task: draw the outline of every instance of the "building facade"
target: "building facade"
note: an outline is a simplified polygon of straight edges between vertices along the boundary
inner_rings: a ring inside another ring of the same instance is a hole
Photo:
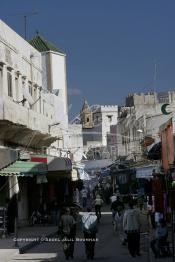
[[[81,116],[81,122],[83,125],[83,138],[84,152],[87,152],[91,151],[93,155],[95,151],[101,152],[99,157],[103,157],[101,153],[105,151],[105,147],[107,150],[107,134],[109,133],[111,125],[116,125],[118,120],[118,106],[112,106],[108,105],[102,106],[97,106],[94,110],[90,108],[87,102],[83,105],[80,116]]]
[[[160,136],[159,127],[169,119],[172,115],[164,115],[161,111],[162,106],[165,101],[171,105],[175,104],[174,96],[175,92],[171,91],[159,94],[155,93],[142,94],[137,94],[129,95],[126,99],[126,106],[120,108],[119,113],[119,118],[118,120],[116,137],[117,141],[117,157],[124,156],[135,160],[142,159],[153,145],[154,144],[160,142]],[[152,144],[147,147],[144,146],[146,139],[148,142],[148,139],[152,139]]]
[[[65,55],[47,41],[45,46],[42,38],[38,40],[38,48],[34,45],[35,41],[28,43],[0,19],[0,126],[1,130],[0,135],[0,154],[1,158],[0,165],[1,170],[0,173],[0,205],[5,205],[5,197],[10,197],[19,192],[18,205],[18,213],[21,224],[28,220],[33,207],[30,202],[37,204],[43,204],[43,201],[47,201],[47,195],[51,200],[51,195],[58,196],[57,192],[52,190],[49,186],[43,184],[52,179],[52,184],[56,183],[59,174],[61,179],[57,183],[64,189],[60,196],[64,199],[64,194],[69,197],[69,193],[71,174],[71,162],[67,155],[60,155],[60,150],[68,151],[69,147],[68,123],[67,96],[66,66]],[[35,197],[35,201],[28,201],[32,196],[30,194],[32,187]],[[44,176],[50,171],[49,179]],[[42,44],[46,49],[41,50]],[[50,157],[46,156],[50,153]]]

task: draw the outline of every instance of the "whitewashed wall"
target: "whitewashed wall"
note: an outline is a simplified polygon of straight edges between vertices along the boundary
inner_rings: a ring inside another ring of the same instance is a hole
[[[73,155],[73,161],[76,162],[80,162],[82,160],[83,152],[83,144],[82,129],[82,125],[73,124],[69,124],[69,137],[70,141],[69,144],[69,148],[71,152]]]
[[[110,126],[112,125],[116,125],[118,121],[118,106],[101,106],[102,122],[102,145],[105,146],[107,145],[107,133],[111,132],[110,131]],[[110,122],[108,116],[112,116],[111,120]]]

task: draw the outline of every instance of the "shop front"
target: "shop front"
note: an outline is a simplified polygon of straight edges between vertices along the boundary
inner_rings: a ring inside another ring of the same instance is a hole
[[[2,177],[7,178],[8,182],[7,185],[8,191],[8,195],[5,197],[10,199],[10,202],[16,195],[17,199],[17,203],[18,215],[19,224],[22,225],[28,224],[31,212],[32,212],[31,208],[31,204],[32,200],[37,206],[38,199],[36,196],[34,200],[33,197],[38,190],[39,189],[35,188],[37,186],[36,182],[38,176],[42,176],[46,174],[47,174],[47,165],[43,163],[38,162],[24,161],[15,161],[15,162],[0,170],[0,177]]]
[[[44,180],[44,183],[39,181],[38,182],[40,195],[40,199],[42,199],[42,203],[45,203],[48,207],[49,208],[52,204],[55,200],[56,201],[60,204],[64,204],[63,203],[72,201],[73,191],[71,182],[72,164],[70,159],[68,158],[58,157],[54,157],[46,155],[31,155],[31,161],[33,162],[37,161],[48,164],[47,165],[47,175]]]
[[[174,232],[175,230],[174,220],[175,214],[175,164],[175,138],[174,136],[175,118],[174,116],[171,118],[164,124],[160,127],[161,140],[162,148],[162,166],[164,170],[165,174],[166,186],[166,191],[168,199],[169,205],[169,214],[171,211],[172,227],[172,232]]]
[[[7,166],[12,163],[18,159],[18,152],[15,150],[8,148],[9,147],[0,146],[0,169],[1,169]],[[0,206],[5,206],[5,200],[8,196],[9,198],[9,188],[8,183],[9,185],[8,177],[4,176],[0,176]]]
[[[49,191],[49,196],[48,196],[50,201],[56,199],[61,204],[73,201],[73,190],[71,181],[72,165],[71,161],[69,158],[55,157],[57,158],[48,157],[48,171]]]

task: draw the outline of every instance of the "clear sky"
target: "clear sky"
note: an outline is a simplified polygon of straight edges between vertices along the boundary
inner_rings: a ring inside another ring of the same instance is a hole
[[[0,0],[0,18],[21,35],[24,35],[24,20],[23,15],[38,12],[38,15],[28,16],[28,28],[27,35],[28,39],[32,38],[37,30],[47,39],[52,42],[59,48],[65,51],[67,55],[67,73],[69,93],[69,105],[72,104],[70,112],[71,117],[79,111],[85,98],[92,104],[124,104],[125,97],[128,93],[153,91],[155,85],[156,91],[172,90],[175,89],[175,0],[27,0]],[[157,65],[157,80],[154,85],[154,68],[155,60]]]

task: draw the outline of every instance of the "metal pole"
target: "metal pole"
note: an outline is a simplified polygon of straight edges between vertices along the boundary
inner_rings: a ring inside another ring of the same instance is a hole
[[[24,19],[24,37],[26,41],[27,38],[27,16],[25,14]]]

